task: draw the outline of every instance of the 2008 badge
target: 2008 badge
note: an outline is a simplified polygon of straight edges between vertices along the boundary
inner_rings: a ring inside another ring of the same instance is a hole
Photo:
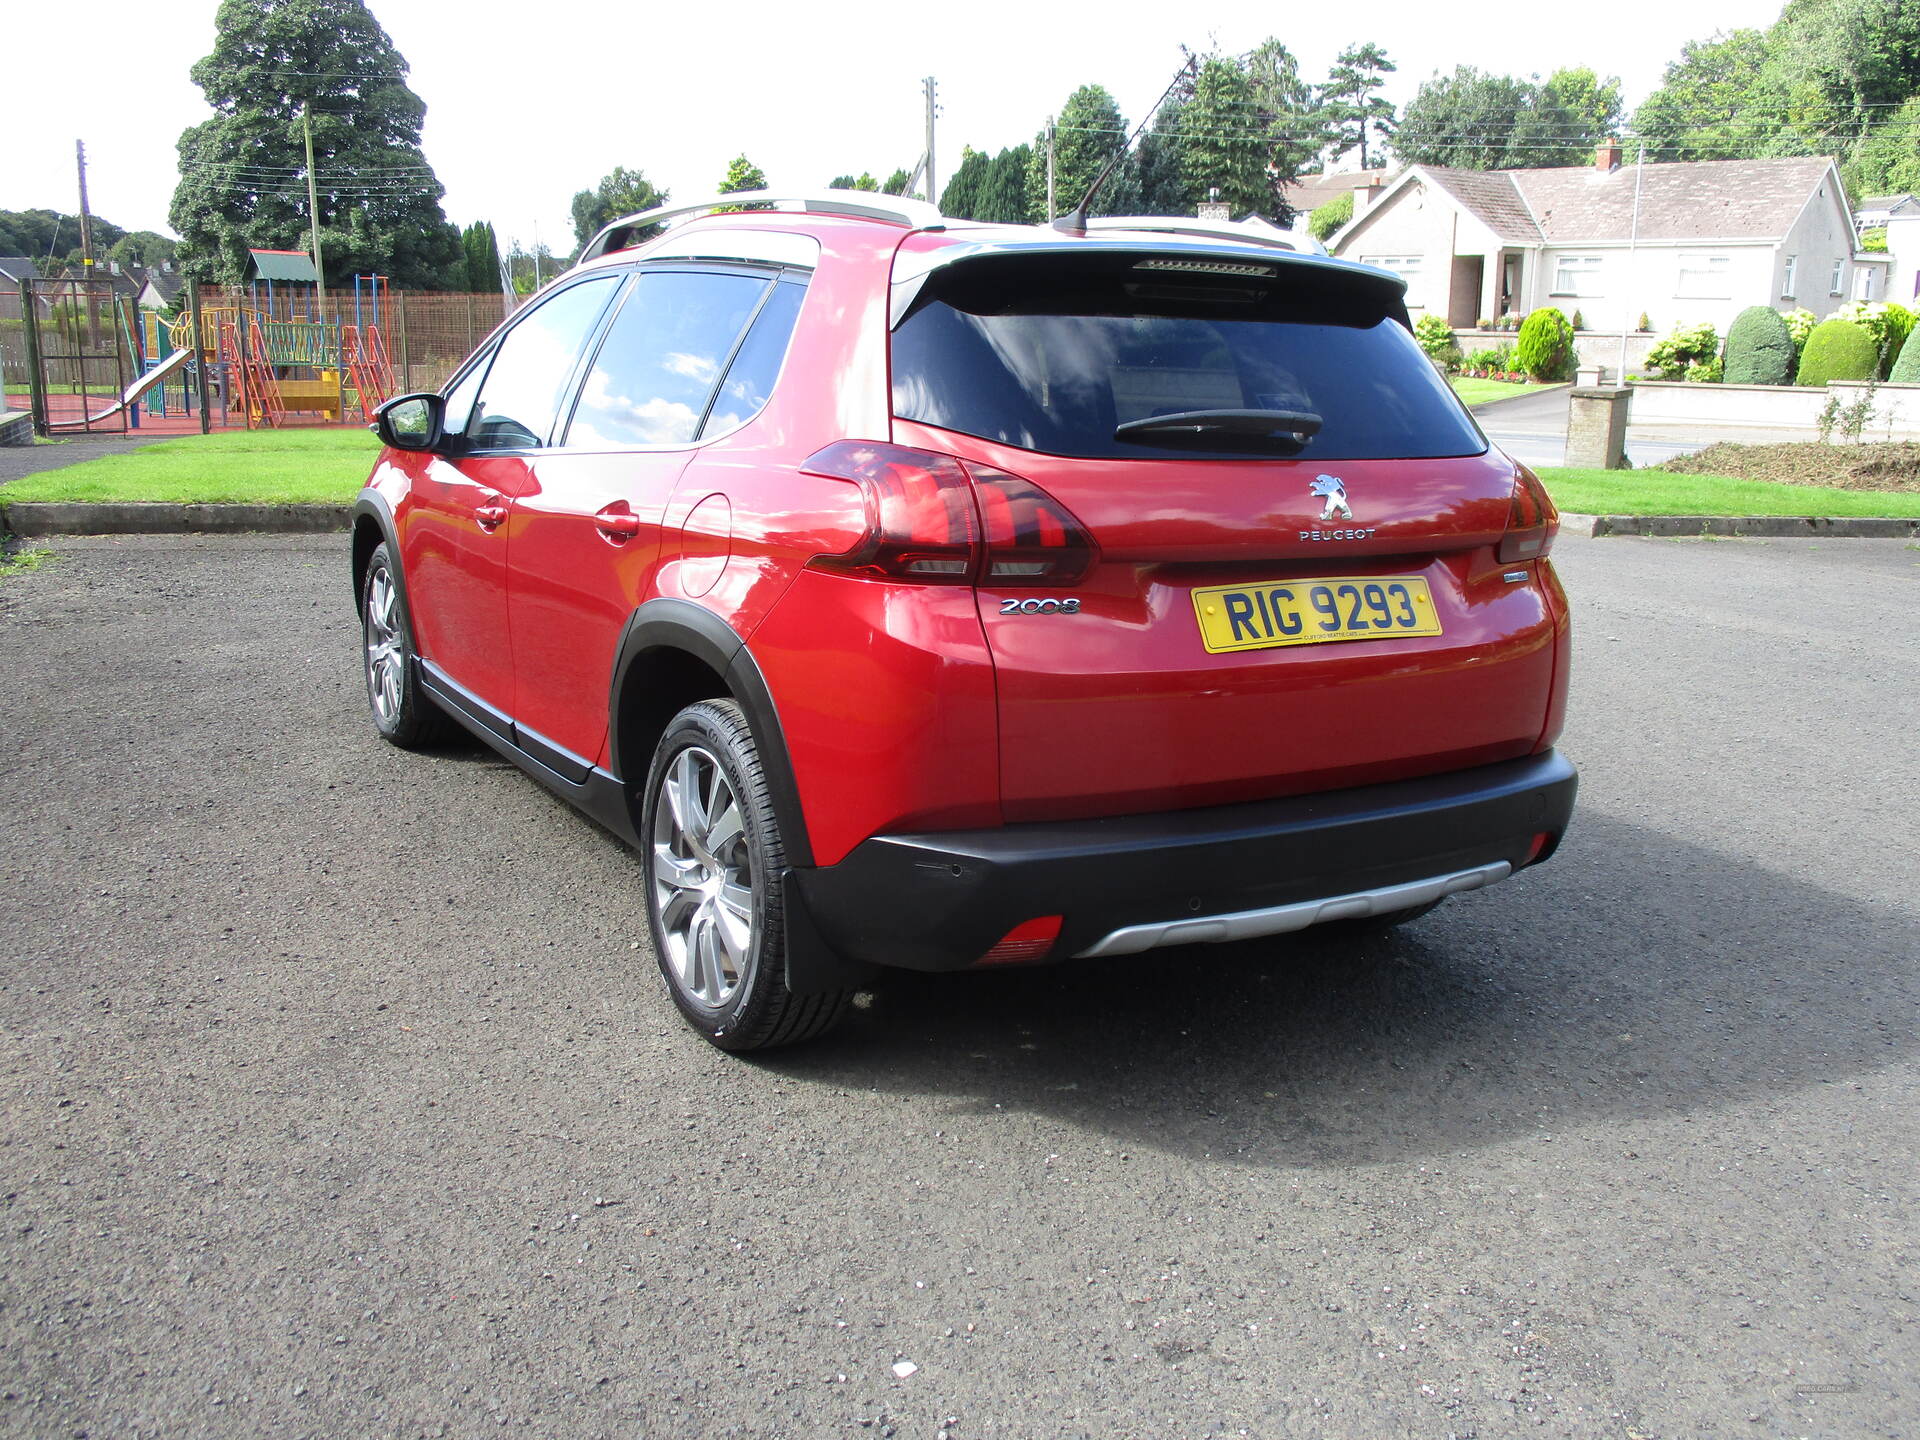
[[[1000,602],[1001,615],[1076,614],[1080,611],[1081,601],[1077,598],[1061,599],[1047,598],[1027,598],[1023,599],[1005,599]]]

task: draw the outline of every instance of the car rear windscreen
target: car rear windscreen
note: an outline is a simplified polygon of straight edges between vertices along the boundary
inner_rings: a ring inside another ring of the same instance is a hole
[[[991,257],[936,271],[893,336],[893,411],[902,418],[1048,454],[1092,458],[1247,458],[1249,417],[1276,416],[1269,454],[1317,460],[1442,457],[1481,454],[1488,443],[1407,330],[1397,288],[1389,281],[1332,267],[1221,264],[1229,273],[1206,273],[1204,262],[1097,253]],[[1171,415],[1197,418],[1188,433],[1130,423]],[[1233,417],[1232,435],[1208,416]]]

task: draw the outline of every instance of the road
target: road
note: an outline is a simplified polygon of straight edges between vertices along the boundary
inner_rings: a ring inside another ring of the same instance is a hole
[[[31,1437],[1152,1437],[1900,1437],[1920,1424],[1920,1320],[1916,1281],[1920,772],[1913,763],[1920,552],[1899,542],[1562,540],[1556,553],[1579,613],[1569,751],[1585,772],[1580,815],[1557,859],[1380,940],[1272,941],[1039,971],[902,979],[824,1044],[750,1063],[716,1054],[680,1026],[644,948],[637,869],[620,846],[478,748],[409,756],[376,743],[365,715],[341,542],[329,537],[57,541],[51,565],[0,584],[0,736],[5,737],[4,1004],[0,1006],[0,1435]]]
[[[1531,466],[1559,466],[1564,464],[1568,395],[1565,388],[1498,401],[1476,410],[1475,415],[1485,433],[1509,455]],[[1811,439],[1806,431],[1759,427],[1687,427],[1628,424],[1627,458],[1638,467],[1650,466],[1721,441],[1741,443],[1783,443]]]

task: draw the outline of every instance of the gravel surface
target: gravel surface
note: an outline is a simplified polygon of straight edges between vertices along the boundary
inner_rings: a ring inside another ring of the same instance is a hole
[[[644,948],[637,867],[618,844],[477,747],[410,756],[378,744],[366,719],[340,539],[231,537],[57,541],[47,568],[0,581],[0,731],[5,748],[4,995],[0,997],[0,1433],[10,1436],[1091,1437],[1905,1437],[1920,1423],[1915,1107],[1920,783],[1913,761],[1920,552],[1899,542],[1562,540],[1557,553],[1578,611],[1578,667],[1567,750],[1585,770],[1581,814],[1558,859],[1380,940],[1272,941],[1039,971],[899,980],[826,1043],[752,1063],[720,1056],[681,1027]]]

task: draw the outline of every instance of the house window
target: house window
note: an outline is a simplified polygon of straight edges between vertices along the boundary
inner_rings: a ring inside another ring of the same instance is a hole
[[[1830,293],[1836,296],[1843,295],[1845,291],[1845,280],[1846,262],[1837,260],[1833,263],[1830,284]]]
[[[1600,283],[1602,272],[1603,257],[1599,255],[1562,255],[1557,257],[1552,292],[1555,296],[1591,297],[1601,294]]]
[[[1782,298],[1791,299],[1796,298],[1796,278],[1797,256],[1787,256],[1785,262],[1785,266],[1781,292]]]
[[[1874,297],[1874,288],[1875,270],[1870,267],[1862,267],[1855,277],[1856,299],[1863,301],[1872,301]]]
[[[1723,254],[1683,253],[1680,258],[1676,297],[1694,299],[1731,299],[1731,257]]]
[[[1421,256],[1390,255],[1388,256],[1365,256],[1361,257],[1363,263],[1390,270],[1398,274],[1410,283],[1419,276],[1421,265]]]

